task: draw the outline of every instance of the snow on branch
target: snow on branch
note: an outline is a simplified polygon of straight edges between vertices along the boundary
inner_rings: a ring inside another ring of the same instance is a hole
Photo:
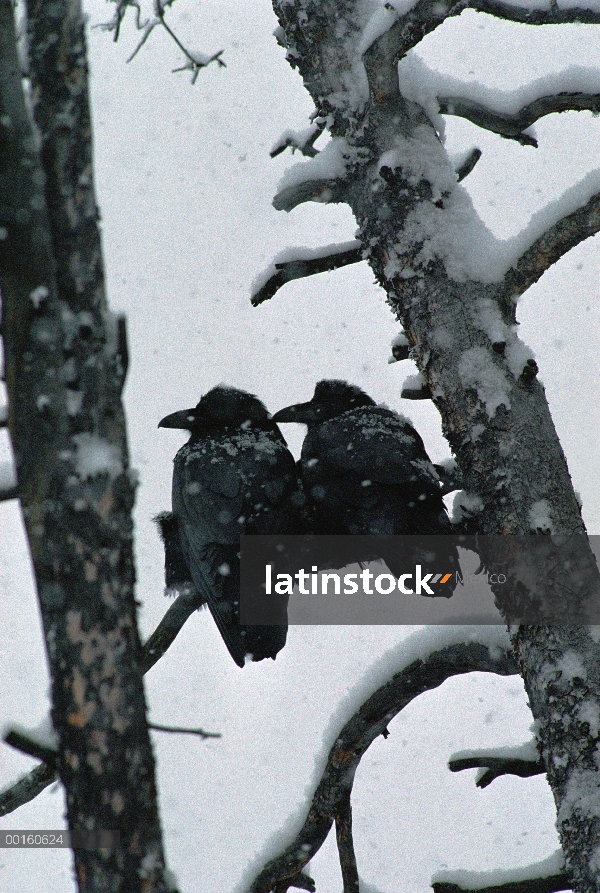
[[[328,271],[359,262],[363,259],[363,249],[358,239],[349,242],[325,246],[319,249],[305,249],[301,248],[287,249],[278,253],[269,267],[255,278],[251,288],[251,303],[255,307],[268,300],[287,282]]]
[[[314,144],[325,128],[325,119],[319,119],[308,127],[301,131],[297,131],[290,129],[286,129],[280,136],[270,151],[270,157],[274,158],[281,154],[287,148],[291,148],[293,153],[296,149],[308,157],[315,157],[319,152],[314,146]]]
[[[459,3],[452,7],[447,16],[459,15],[464,9],[472,9],[476,11],[486,13],[497,18],[532,25],[566,24],[570,23],[595,24],[600,23],[600,13],[592,2],[587,6],[584,2],[581,6],[564,8],[554,3],[549,8],[534,8],[533,4],[525,4],[521,6],[500,0],[468,0],[468,2]]]
[[[504,138],[516,140],[522,145],[538,146],[537,139],[524,131],[541,118],[547,115],[567,111],[589,110],[596,113],[600,111],[600,95],[581,93],[559,93],[555,95],[542,97],[526,105],[514,114],[498,112],[472,100],[459,97],[438,97],[440,113],[461,117],[482,128],[498,134]]]
[[[270,893],[288,890],[324,842],[335,820],[337,824],[338,847],[347,891],[356,890],[357,869],[352,842],[349,803],[354,776],[361,759],[372,742],[380,735],[387,737],[389,722],[418,695],[438,687],[448,678],[473,671],[512,675],[518,671],[503,630],[481,627],[454,627],[420,632],[384,657],[338,708],[330,723],[324,742],[332,743],[304,822],[289,845],[270,860],[251,882],[239,887],[252,893]],[[381,686],[367,698],[365,694],[379,682]],[[340,732],[340,722],[351,713]]]
[[[476,872],[460,870],[445,870],[437,872],[432,879],[432,887],[435,893],[557,893],[557,891],[570,890],[571,886],[563,871],[564,859],[562,850],[558,850],[547,859],[524,867],[513,869],[498,869],[487,872]]]
[[[508,298],[513,298],[522,294],[541,277],[544,272],[582,241],[600,232],[600,192],[596,192],[587,202],[570,213],[564,215],[550,226],[525,250],[508,271],[502,285],[502,293]],[[569,195],[572,191],[575,200],[579,191],[586,188],[584,181],[559,200],[559,204],[568,207]],[[552,213],[552,205],[535,216],[530,225],[536,225],[538,216]],[[585,180],[592,180],[595,187],[598,172],[594,172]],[[526,231],[518,237],[522,243]]]
[[[514,775],[522,778],[531,777],[545,772],[545,768],[540,758],[535,739],[515,747],[501,747],[490,750],[463,751],[452,755],[448,762],[450,771],[455,772],[476,768],[483,771],[477,772],[476,781],[477,788],[484,788],[497,778],[503,775]]]

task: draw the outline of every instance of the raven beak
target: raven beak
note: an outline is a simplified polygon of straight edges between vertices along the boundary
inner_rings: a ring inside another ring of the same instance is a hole
[[[289,406],[282,409],[275,413],[272,417],[272,421],[276,422],[291,423],[300,423],[307,424],[319,421],[319,411],[311,401],[308,402]]]
[[[181,410],[168,415],[159,422],[158,427],[177,429],[191,430],[194,423],[197,419],[197,416],[195,408],[190,409]]]

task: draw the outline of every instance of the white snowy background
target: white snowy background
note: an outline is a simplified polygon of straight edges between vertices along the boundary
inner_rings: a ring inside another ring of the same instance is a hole
[[[249,303],[249,284],[279,250],[296,245],[312,247],[353,239],[355,227],[347,207],[306,204],[286,216],[269,203],[290,161],[289,153],[270,161],[268,151],[285,128],[304,128],[312,108],[298,75],[290,69],[272,35],[276,22],[267,0],[179,0],[169,18],[190,47],[210,53],[223,48],[227,69],[210,66],[191,87],[188,75],[170,73],[182,60],[176,48],[158,30],[131,64],[124,64],[137,38],[126,25],[119,45],[99,29],[89,31],[97,190],[101,210],[109,300],[113,310],[128,314],[131,363],[125,394],[132,461],[140,476],[136,510],[136,548],[142,636],[148,636],[164,612],[161,550],[151,517],[170,505],[171,461],[184,436],[156,428],[161,416],[196,403],[202,393],[220,381],[257,393],[272,411],[311,396],[316,379],[343,376],[414,419],[435,462],[449,456],[433,405],[400,400],[401,381],[416,370],[410,361],[387,365],[390,339],[400,330],[365,264],[288,284],[270,302],[254,310]],[[203,727],[223,734],[212,742],[158,733],[154,736],[166,851],[183,891],[234,892],[249,868],[304,804],[324,731],[337,704],[385,653],[413,631],[405,627],[293,627],[279,658],[239,669],[232,663],[207,612],[193,616],[166,656],[146,677],[151,719],[157,722]],[[519,743],[529,737],[530,718],[521,681],[476,674],[453,680],[411,704],[390,726],[391,737],[375,741],[358,770],[353,797],[355,844],[365,893],[425,892],[434,872],[444,867],[485,871],[522,865],[548,857],[557,846],[552,798],[543,778],[498,780],[482,792],[474,787],[474,771],[452,775],[445,764],[453,750]],[[598,416],[599,241],[596,237],[573,251],[528,292],[519,306],[520,336],[534,350],[590,533],[600,533],[597,454]],[[484,156],[465,183],[481,218],[499,238],[510,238],[527,224],[531,215],[597,168],[600,122],[587,112],[547,117],[537,124],[538,150],[489,135],[458,119],[447,119],[447,146],[453,154],[479,144]],[[429,36],[417,51],[432,69],[506,91],[572,65],[600,68],[599,30],[585,25],[532,29],[465,12]],[[36,604],[17,503],[0,509],[0,721],[37,725],[47,710],[48,677]],[[1,893],[74,891],[69,851],[0,850]],[[1,829],[63,828],[64,798],[57,785],[0,822]],[[333,834],[309,868],[320,893],[336,893],[341,887]],[[35,764],[0,744],[0,785],[5,786]],[[92,25],[108,19],[113,9],[99,0],[84,3]],[[285,425],[293,450],[299,450],[302,432]],[[4,440],[0,459],[10,456]]]

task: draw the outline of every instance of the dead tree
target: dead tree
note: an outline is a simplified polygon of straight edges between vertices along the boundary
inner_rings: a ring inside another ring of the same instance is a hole
[[[131,513],[136,485],[129,464],[121,391],[128,366],[124,320],[111,315],[105,297],[100,237],[93,182],[84,21],[79,2],[27,4],[30,93],[25,92],[16,46],[13,2],[0,0],[0,274],[6,382],[9,396],[8,423],[16,461],[17,486],[3,495],[20,498],[32,556],[50,667],[54,726],[59,738],[57,769],[67,794],[67,817],[71,832],[114,831],[119,835],[108,849],[75,849],[75,868],[80,891],[165,891],[173,888],[167,883],[156,796],[154,762],[148,733],[142,678],[142,655],[136,622]],[[43,786],[50,770],[46,765],[36,780]]]
[[[600,642],[587,625],[571,622],[586,599],[598,596],[600,583],[565,460],[531,354],[516,336],[516,299],[573,246],[600,230],[600,194],[595,183],[555,207],[554,220],[542,231],[532,232],[517,256],[506,256],[481,224],[458,180],[478,161],[474,155],[455,172],[436,130],[436,114],[459,114],[528,148],[536,142],[526,129],[541,116],[567,109],[598,109],[599,96],[565,92],[557,76],[555,95],[544,95],[508,117],[465,97],[445,95],[443,85],[416,100],[403,86],[401,60],[446,19],[469,9],[534,26],[577,22],[600,24],[600,12],[584,7],[536,9],[494,1],[387,3],[378,9],[363,0],[273,0],[280,26],[276,34],[314,101],[314,125],[329,132],[330,142],[315,156],[315,139],[307,139],[310,160],[290,170],[273,202],[276,208],[289,211],[304,201],[347,202],[357,219],[360,256],[370,264],[403,328],[420,373],[420,396],[433,398],[474,510],[469,527],[480,534],[524,535],[550,533],[569,537],[576,554],[577,579],[560,579],[543,563],[536,562],[534,587],[519,579],[518,561],[512,564],[503,609],[508,620],[515,597],[533,600],[541,591],[565,622],[511,626],[512,643],[539,730],[540,751],[555,798],[567,875],[575,892],[600,890],[600,864],[596,857],[600,815],[593,805],[600,777],[594,755],[600,736],[596,727],[581,720],[583,705],[600,711]],[[336,266],[336,257],[294,258],[288,251],[271,276],[263,277],[254,303],[267,299],[287,280]],[[355,244],[339,247],[339,265],[358,259]],[[485,560],[493,567],[495,555],[488,553]]]

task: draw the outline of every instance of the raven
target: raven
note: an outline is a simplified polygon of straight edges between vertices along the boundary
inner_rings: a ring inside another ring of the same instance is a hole
[[[287,615],[283,606],[276,626],[241,625],[239,618],[240,584],[240,534],[295,534],[303,531],[303,497],[294,460],[280,431],[258,398],[241,390],[220,385],[206,393],[195,407],[170,414],[161,420],[159,427],[190,430],[190,439],[177,453],[174,462],[172,494],[173,519],[161,524],[167,555],[167,564],[173,563],[172,579],[188,576],[206,602],[234,661],[242,667],[247,656],[256,661],[275,656],[284,646],[287,633]],[[182,554],[173,545],[173,531],[177,531]]]
[[[312,531],[317,534],[370,535],[377,536],[404,535],[440,535],[453,533],[442,497],[442,489],[436,472],[426,452],[422,439],[408,419],[379,405],[361,389],[341,380],[322,380],[317,383],[312,400],[281,409],[273,415],[273,421],[305,423],[308,427],[301,454],[301,472],[309,510]],[[405,567],[402,549],[392,545],[386,547],[382,541],[380,556],[397,577]],[[458,568],[458,555],[453,544],[447,543],[443,548],[443,557],[450,568]],[[450,587],[444,587],[443,595],[451,595]]]

